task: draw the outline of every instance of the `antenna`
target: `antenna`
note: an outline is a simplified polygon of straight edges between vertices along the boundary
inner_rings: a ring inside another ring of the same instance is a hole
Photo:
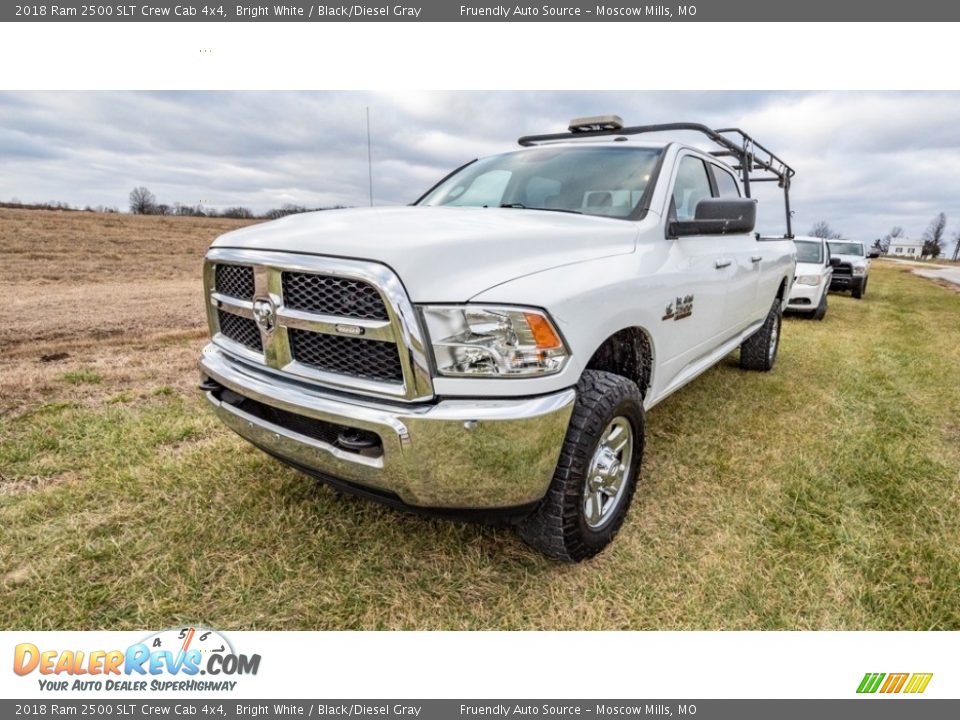
[[[366,109],[367,137],[368,161],[369,202],[371,207],[373,206],[373,191],[372,168],[371,136],[370,127],[370,110],[368,105]]]

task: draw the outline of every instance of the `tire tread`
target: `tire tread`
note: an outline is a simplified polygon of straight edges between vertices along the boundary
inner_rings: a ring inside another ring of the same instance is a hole
[[[588,370],[583,375],[577,387],[577,399],[555,473],[545,497],[536,511],[519,526],[520,535],[529,545],[552,558],[569,562],[579,562],[595,555],[615,536],[625,518],[637,485],[640,461],[643,453],[643,398],[637,385],[627,378],[609,372]],[[600,434],[606,426],[609,417],[625,400],[636,403],[640,427],[634,429],[634,464],[633,479],[622,500],[618,515],[604,531],[606,542],[599,546],[586,542],[580,527],[580,506],[583,478]]]

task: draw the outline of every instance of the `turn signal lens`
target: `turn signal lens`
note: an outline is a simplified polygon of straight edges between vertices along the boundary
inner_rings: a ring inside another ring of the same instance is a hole
[[[562,347],[562,342],[554,329],[548,320],[543,315],[534,313],[524,312],[523,315],[532,334],[538,349],[545,350],[550,350],[557,349]]]

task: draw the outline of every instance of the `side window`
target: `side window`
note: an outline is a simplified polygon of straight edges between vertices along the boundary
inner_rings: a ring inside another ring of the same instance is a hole
[[[717,185],[718,193],[718,197],[723,198],[737,198],[741,196],[740,190],[737,182],[731,174],[718,166],[714,165],[713,170]]]
[[[672,199],[672,204],[678,221],[694,220],[696,205],[700,200],[712,198],[711,187],[706,167],[703,161],[698,158],[689,155],[681,158],[675,181]]]

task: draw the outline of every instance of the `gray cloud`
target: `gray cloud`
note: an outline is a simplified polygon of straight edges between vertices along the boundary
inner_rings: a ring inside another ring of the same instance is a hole
[[[315,206],[367,204],[365,107],[371,107],[376,202],[409,203],[452,168],[475,157],[511,149],[520,134],[561,130],[569,117],[617,111],[630,123],[694,121],[714,126],[740,126],[780,154],[798,170],[793,193],[796,229],[802,232],[822,218],[852,237],[871,241],[897,223],[918,237],[936,212],[945,211],[951,221],[950,236],[960,225],[960,93],[906,92],[555,92],[48,92],[0,93],[0,199],[61,200],[77,205],[113,205],[125,208],[129,189],[146,184],[164,202],[202,203],[212,207],[242,205],[260,211],[289,202]],[[760,221],[773,231],[783,225],[778,196],[769,187]]]

